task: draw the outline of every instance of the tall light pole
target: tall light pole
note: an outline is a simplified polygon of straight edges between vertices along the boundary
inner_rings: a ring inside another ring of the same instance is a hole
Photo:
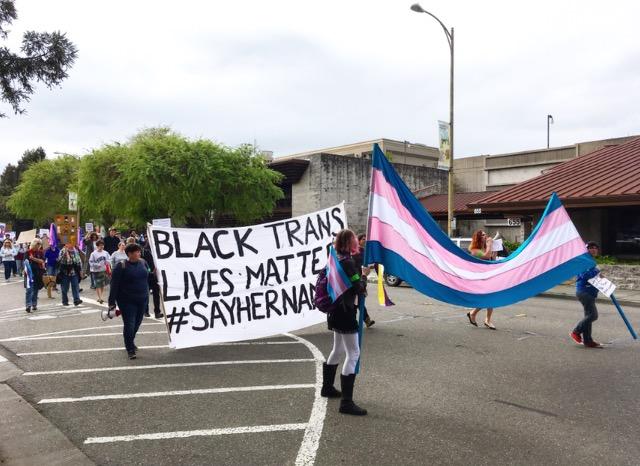
[[[452,227],[454,208],[454,120],[454,28],[448,30],[441,20],[431,13],[425,10],[417,3],[411,5],[411,10],[420,13],[426,13],[437,21],[441,26],[446,36],[450,50],[450,136],[450,163],[448,177],[448,220],[447,231],[450,238],[452,234]]]
[[[548,114],[547,117],[547,148],[548,150],[550,146],[549,142],[550,142],[549,132],[550,134],[550,124],[553,124],[554,122],[552,115]]]

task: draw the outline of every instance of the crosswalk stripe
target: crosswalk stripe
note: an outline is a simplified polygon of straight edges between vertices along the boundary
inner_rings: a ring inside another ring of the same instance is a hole
[[[172,396],[198,395],[207,394],[228,393],[258,391],[299,389],[306,388],[315,388],[315,384],[291,384],[287,385],[272,385],[254,386],[226,387],[203,389],[181,390],[157,392],[130,393],[124,394],[102,395],[77,397],[45,399],[38,402],[38,404],[69,403],[78,402],[141,398]]]
[[[167,364],[119,366],[95,368],[48,371],[23,372],[23,376],[30,376],[53,375],[68,374],[91,373],[117,371],[142,370],[150,369],[167,368],[194,367],[222,365],[264,364],[293,363],[310,362],[314,362],[316,359],[277,359],[255,360],[219,361],[200,362],[194,363],[181,363]]]
[[[88,438],[83,442],[86,444],[124,442],[139,440],[157,440],[177,438],[182,438],[198,436],[210,436],[252,433],[275,432],[281,431],[302,430],[306,429],[307,424],[301,423],[295,424],[286,424],[238,427],[234,428],[224,428],[200,430],[152,433],[148,434],[128,435],[108,437],[94,437]]]

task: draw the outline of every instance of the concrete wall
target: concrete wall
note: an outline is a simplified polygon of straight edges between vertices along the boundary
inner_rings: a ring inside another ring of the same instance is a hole
[[[326,154],[320,154],[308,157],[310,164],[300,181],[293,185],[292,198],[292,216],[304,214],[346,201],[347,220],[351,229],[358,233],[366,231],[371,164],[369,160],[351,157]],[[395,168],[399,175],[411,190],[415,190],[431,186],[426,192],[430,194],[446,192],[447,182],[447,172],[434,168],[408,165],[393,163]]]
[[[454,183],[456,192],[478,192],[485,191],[486,185],[485,174],[484,170],[485,166],[485,156],[479,156],[475,157],[467,157],[454,160]]]

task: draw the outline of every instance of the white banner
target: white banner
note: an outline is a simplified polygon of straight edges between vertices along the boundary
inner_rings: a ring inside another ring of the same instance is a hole
[[[598,275],[593,278],[588,280],[589,283],[601,292],[607,297],[610,297],[616,289],[616,285],[609,280]]]
[[[151,248],[156,265],[165,309],[171,348],[184,348],[220,342],[228,342],[266,337],[292,331],[320,323],[326,320],[326,316],[314,308],[313,299],[317,273],[325,267],[327,259],[327,249],[333,240],[333,235],[347,226],[344,203],[310,214],[281,221],[241,228],[213,229],[172,228],[149,225]]]
[[[162,227],[171,227],[171,218],[163,218],[161,219],[153,219],[152,221],[152,225]]]

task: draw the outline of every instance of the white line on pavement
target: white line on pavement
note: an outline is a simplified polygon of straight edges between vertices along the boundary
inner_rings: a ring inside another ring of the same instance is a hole
[[[25,372],[22,374],[26,376],[53,375],[62,374],[93,373],[98,372],[121,371],[134,370],[141,370],[163,368],[195,367],[204,366],[246,364],[264,364],[287,363],[310,362],[314,362],[315,359],[270,359],[265,360],[248,360],[226,361],[216,361],[192,363],[159,364],[153,365],[125,366],[104,367],[98,368],[76,369],[69,370],[47,371]]]
[[[122,328],[122,324],[118,324],[114,325],[104,325],[92,327],[87,327],[75,329],[66,330],[44,333],[28,335],[17,337],[13,337],[10,339],[0,340],[1,341],[13,341],[30,338],[54,335],[59,335],[67,333],[91,330],[110,328]],[[147,323],[142,323],[141,326],[156,325],[164,325],[164,323],[158,322],[149,322]]]
[[[298,430],[302,430],[306,428],[306,424],[281,424],[279,425],[249,426],[245,427],[225,428],[185,431],[167,432],[133,435],[128,435],[108,437],[93,437],[85,439],[84,444],[106,443],[119,442],[126,442],[140,440],[157,440],[177,438],[182,438],[198,436],[211,436],[237,434],[272,432]]]
[[[121,331],[116,333],[98,333],[90,334],[68,335],[42,336],[44,337],[23,337],[7,339],[0,340],[0,342],[17,341],[31,341],[53,339],[83,338],[91,337],[112,336],[118,335],[122,336]],[[148,334],[167,334],[167,331],[140,331],[135,335]]]
[[[316,456],[326,414],[327,399],[321,396],[324,357],[322,353],[314,344],[307,340],[290,333],[284,334],[305,345],[313,355],[316,367],[316,374],[315,395],[311,413],[295,462],[296,466],[313,466]]]
[[[0,357],[0,362],[6,362],[9,361],[5,358],[1,356]]]
[[[56,354],[66,354],[90,352],[120,351],[126,349],[123,347],[111,347],[107,348],[92,348],[88,349],[66,350],[34,352],[17,353],[16,355],[21,357],[24,356],[45,355]],[[259,341],[261,342],[240,342],[220,343],[209,345],[207,346],[239,346],[262,345],[283,345],[300,344],[296,341],[277,341],[273,342],[269,341],[265,342]],[[148,346],[141,346],[140,349],[150,349],[169,348],[169,345],[152,345]]]
[[[149,398],[153,397],[193,395],[240,392],[295,389],[308,388],[315,388],[315,384],[292,384],[288,385],[272,385],[256,386],[228,387],[204,389],[182,390],[173,391],[134,393],[122,394],[87,396],[75,398],[64,398],[44,399],[38,402],[38,404],[66,403],[90,401],[141,398]]]
[[[29,317],[26,318],[29,320],[39,320],[54,319],[57,317],[55,316],[50,315],[44,314],[46,315],[40,315]]]

